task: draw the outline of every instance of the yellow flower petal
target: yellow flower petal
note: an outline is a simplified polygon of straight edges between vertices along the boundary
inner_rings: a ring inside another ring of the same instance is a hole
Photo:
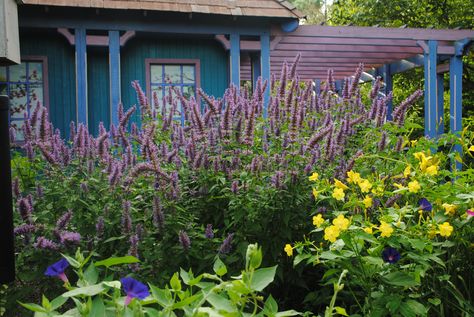
[[[344,215],[340,214],[339,216],[332,221],[333,225],[337,227],[340,231],[346,230],[349,226],[350,222],[349,219],[345,218]]]
[[[287,256],[291,257],[293,254],[293,249],[290,244],[286,244],[284,248],[285,253],[286,251]]]
[[[450,222],[444,222],[444,223],[438,226],[439,232],[440,235],[444,237],[449,237],[452,233],[454,229],[449,223]]]
[[[334,182],[334,184],[336,188],[340,188],[344,190],[350,189],[349,188],[349,187],[337,179],[335,177]]]
[[[317,227],[317,228],[321,227],[321,226],[325,221],[321,214],[317,214],[319,215],[313,216],[312,221],[313,219],[313,225]]]
[[[418,181],[414,180],[414,181],[408,183],[408,187],[409,191],[413,193],[417,193],[421,188],[421,187]]]
[[[383,221],[381,221],[380,223],[379,229],[381,233],[381,237],[390,237],[392,234],[394,230],[391,225]]]
[[[336,200],[340,200],[340,201],[344,200],[345,194],[343,189],[341,188],[335,188],[333,192],[332,197],[336,199]]]
[[[309,179],[310,181],[314,181],[318,180],[319,176],[320,175],[316,172],[314,172],[310,177],[309,175]]]

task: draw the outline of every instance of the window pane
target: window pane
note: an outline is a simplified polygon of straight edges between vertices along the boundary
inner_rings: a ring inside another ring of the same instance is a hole
[[[29,81],[33,82],[42,81],[43,79],[43,67],[41,62],[30,62],[29,65],[29,72],[28,77],[29,75]]]
[[[163,91],[162,86],[152,86],[152,106],[156,108],[160,108],[159,107],[162,103]],[[156,91],[157,99],[159,100],[155,101],[155,99],[154,94]],[[158,105],[155,103],[158,102]]]
[[[195,83],[195,66],[191,65],[184,65],[183,68],[183,83],[191,84]]]
[[[17,85],[10,85],[10,115],[12,119],[24,119],[24,114],[27,110],[27,100],[26,85],[22,84]]]
[[[165,65],[165,82],[168,83],[181,83],[181,66],[179,65]]]
[[[3,83],[0,83],[0,95],[7,95],[7,84]]]
[[[187,86],[183,87],[183,96],[187,99],[188,99],[192,96],[196,97],[195,96],[195,87],[193,86]]]
[[[163,82],[162,65],[151,65],[151,71],[150,69],[151,75],[151,83],[161,83]]]
[[[43,92],[43,85],[41,84],[30,84],[29,87],[29,100],[30,114],[38,104],[38,101],[42,106],[44,105]]]
[[[11,121],[10,126],[14,128],[16,132],[15,135],[15,141],[19,142],[24,141],[24,137],[23,130],[24,121],[22,120],[13,120],[15,121]]]
[[[6,67],[0,67],[0,82],[6,82],[7,80],[6,71]]]
[[[9,68],[10,76],[9,81],[12,82],[25,82],[26,80],[26,63],[23,63],[19,65],[10,66]]]

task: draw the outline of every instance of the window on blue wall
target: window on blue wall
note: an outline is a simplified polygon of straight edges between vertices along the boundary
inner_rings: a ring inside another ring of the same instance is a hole
[[[163,60],[149,59],[147,61],[149,76],[148,91],[151,92],[150,96],[152,101],[152,105],[156,112],[161,112],[166,97],[171,93],[172,97],[177,103],[177,111],[174,116],[177,119],[184,120],[183,116],[181,112],[181,104],[175,95],[175,91],[169,88],[176,88],[182,93],[184,97],[188,99],[192,96],[196,97],[196,90],[199,86],[199,61],[191,60]],[[158,105],[153,97],[154,93],[156,93],[158,98]],[[166,110],[169,111],[170,105],[166,103]]]
[[[31,60],[22,60],[22,64],[12,66],[0,67],[0,95],[5,95],[9,96],[10,102],[10,112],[9,114],[10,124],[16,131],[15,139],[19,142],[24,141],[23,128],[25,118],[29,118],[30,115],[38,105],[47,106],[47,97],[45,93],[47,90],[47,67],[45,58],[39,57]]]

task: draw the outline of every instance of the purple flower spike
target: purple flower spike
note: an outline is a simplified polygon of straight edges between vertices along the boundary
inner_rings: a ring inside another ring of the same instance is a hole
[[[149,296],[150,295],[148,287],[142,283],[134,279],[129,277],[121,278],[121,282],[124,290],[127,295],[125,299],[124,305],[126,306],[130,303],[133,298],[137,298],[141,300],[142,300]]]
[[[419,208],[424,211],[432,211],[432,206],[430,202],[425,198],[421,198],[418,203],[419,203]]]
[[[205,237],[208,239],[213,239],[214,237],[214,233],[212,228],[212,224],[207,224],[205,231]]]
[[[401,257],[400,253],[394,248],[388,247],[389,248],[385,248],[382,252],[382,259],[386,262],[392,264],[393,264],[399,261]]]
[[[59,278],[65,283],[69,282],[64,272],[67,268],[69,266],[69,262],[64,258],[62,258],[62,259],[55,263],[49,266],[44,273],[46,276],[57,277]]]

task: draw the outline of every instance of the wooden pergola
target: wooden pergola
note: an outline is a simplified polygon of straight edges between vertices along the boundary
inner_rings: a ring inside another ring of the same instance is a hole
[[[383,77],[385,93],[392,90],[392,75],[417,67],[424,67],[425,87],[425,135],[432,138],[444,133],[442,119],[444,115],[443,98],[443,87],[444,73],[449,72],[451,97],[450,102],[450,130],[454,133],[461,131],[462,107],[462,80],[463,64],[462,60],[474,38],[474,30],[393,28],[341,26],[337,27],[316,25],[287,25],[287,27],[275,27],[271,28],[270,51],[270,71],[274,73],[279,72],[284,61],[291,62],[298,54],[302,54],[297,70],[301,80],[314,82],[316,91],[320,90],[320,83],[326,79],[328,69],[333,69],[337,87],[341,87],[341,80],[352,76],[360,62],[366,66],[361,81],[372,81],[378,76]],[[240,80],[256,80],[263,68],[259,42],[241,41],[240,46],[241,55],[240,60],[241,77],[237,79],[234,74],[233,82]],[[389,104],[389,119],[392,108]]]

